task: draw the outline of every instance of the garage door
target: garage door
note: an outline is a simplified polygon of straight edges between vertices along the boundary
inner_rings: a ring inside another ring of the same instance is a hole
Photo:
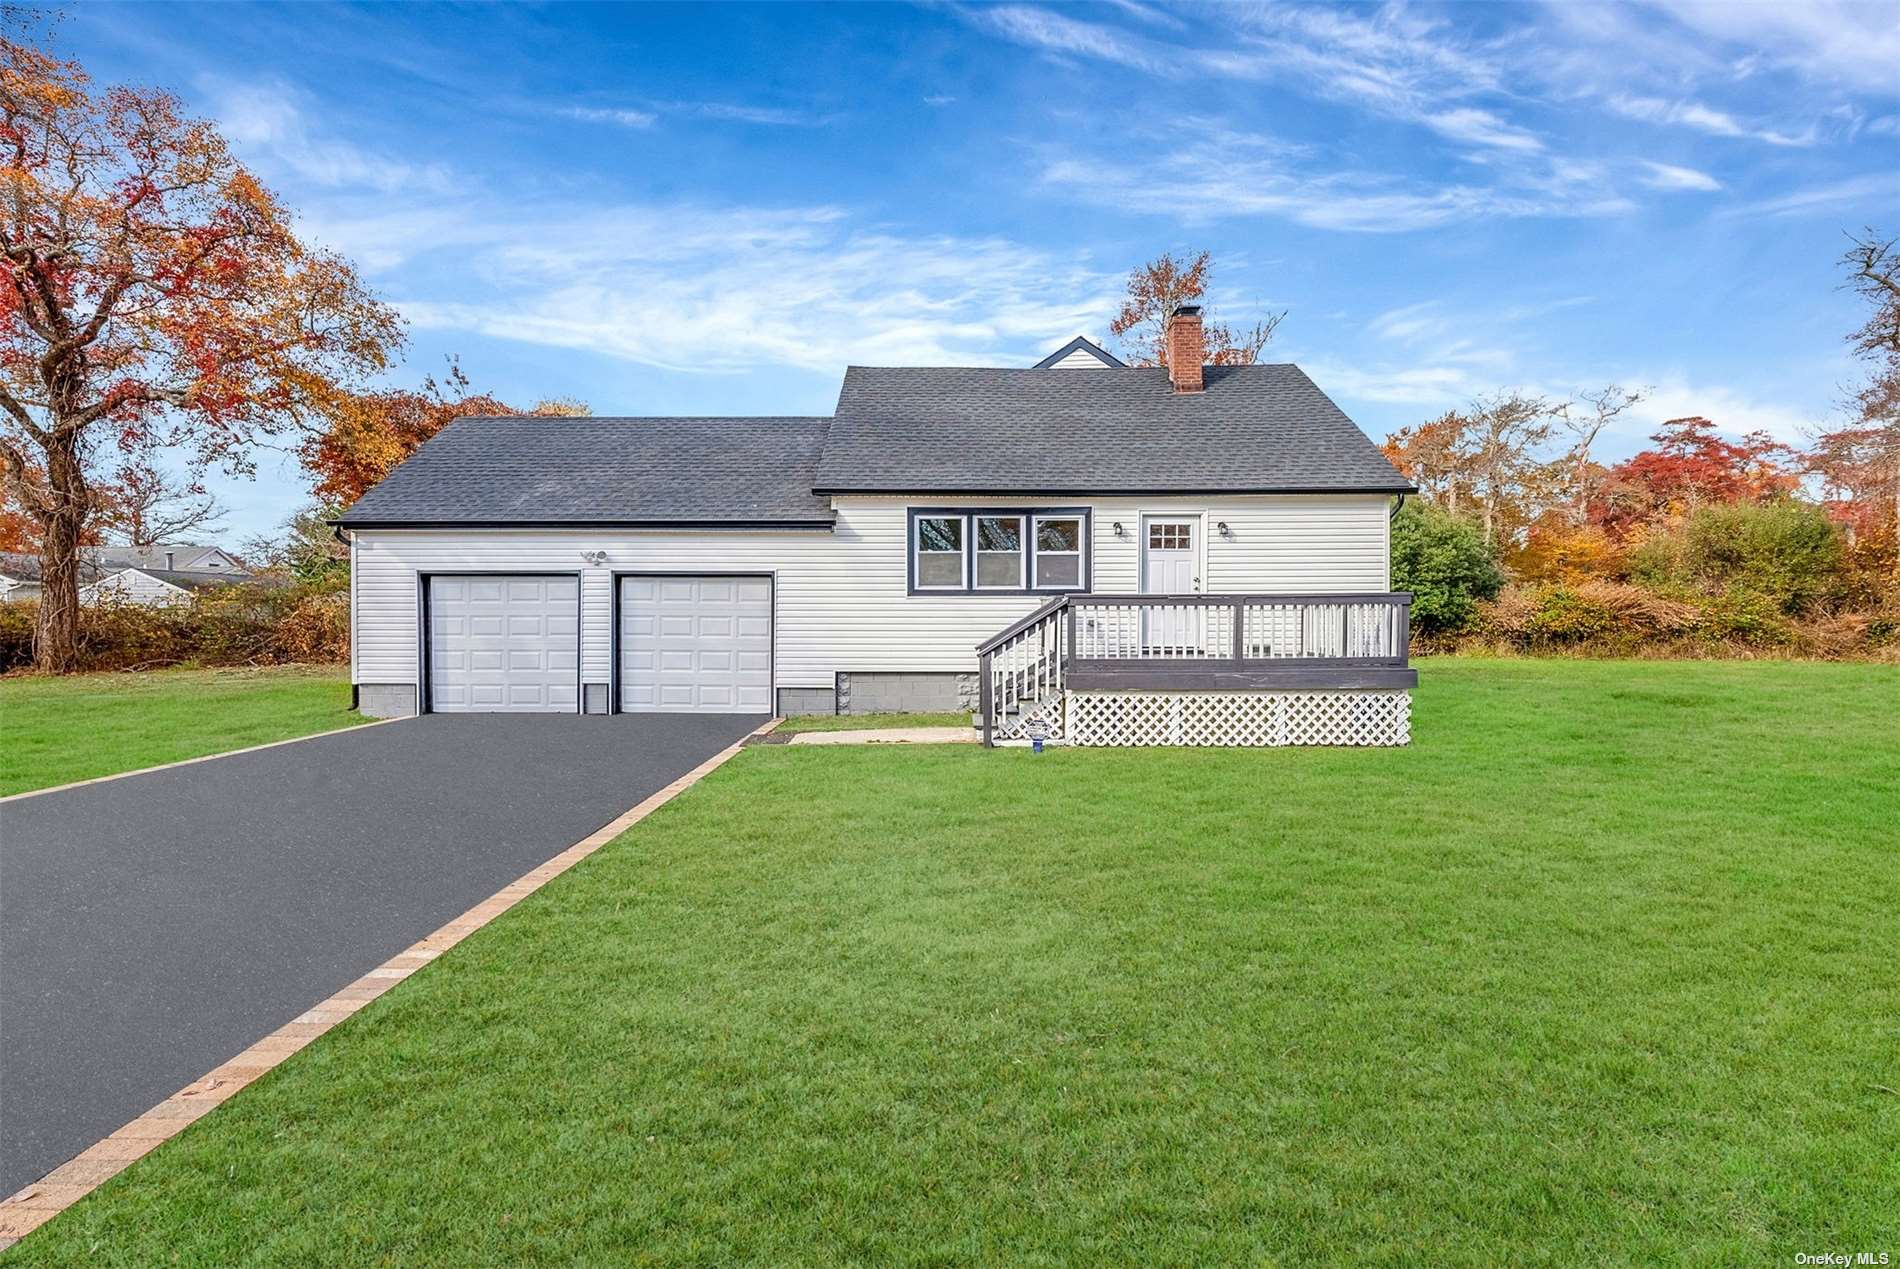
[[[621,710],[633,712],[771,713],[772,592],[767,578],[705,576],[701,577],[622,577],[619,598]]]
[[[578,707],[578,652],[579,608],[578,580],[572,576],[494,576],[431,577],[428,591],[430,708],[440,712],[576,712]]]

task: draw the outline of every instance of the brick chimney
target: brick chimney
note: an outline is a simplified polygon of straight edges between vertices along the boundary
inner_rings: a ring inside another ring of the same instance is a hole
[[[1203,366],[1205,355],[1202,310],[1198,305],[1182,305],[1175,308],[1168,320],[1165,334],[1166,358],[1171,381],[1176,392],[1196,393],[1204,390]]]

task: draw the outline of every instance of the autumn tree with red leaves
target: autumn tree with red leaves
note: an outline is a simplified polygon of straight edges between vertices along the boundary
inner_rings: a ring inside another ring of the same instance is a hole
[[[1108,328],[1120,340],[1129,363],[1141,366],[1166,366],[1166,321],[1179,305],[1201,301],[1211,285],[1212,269],[1211,253],[1204,250],[1179,260],[1169,252],[1130,271],[1123,304]],[[1216,365],[1252,365],[1286,315],[1284,311],[1267,317],[1248,328],[1236,329],[1214,320],[1210,314],[1204,318],[1203,331],[1207,362]]]
[[[313,480],[313,492],[325,506],[345,509],[452,421],[460,417],[530,415],[546,417],[571,417],[589,414],[586,404],[564,397],[543,399],[530,410],[522,411],[486,393],[477,393],[458,364],[452,361],[443,383],[426,377],[420,391],[405,390],[330,393],[322,405],[326,426],[308,437],[300,449],[300,459]]]
[[[395,314],[368,294],[347,262],[298,241],[287,211],[234,157],[212,124],[186,117],[178,100],[163,92],[125,87],[96,90],[80,66],[0,36],[0,147],[6,186],[0,216],[0,467],[10,498],[40,530],[44,588],[34,638],[35,665],[63,672],[77,664],[79,547],[100,504],[91,473],[105,447],[178,446],[195,465],[245,471],[256,440],[297,427],[336,385],[382,369],[402,334]]]
[[[1590,520],[1614,532],[1624,533],[1634,525],[1690,514],[1702,506],[1742,502],[1761,502],[1793,493],[1800,485],[1800,466],[1796,452],[1759,431],[1734,442],[1716,434],[1714,423],[1703,416],[1668,419],[1651,438],[1652,446],[1608,470],[1591,508]]]

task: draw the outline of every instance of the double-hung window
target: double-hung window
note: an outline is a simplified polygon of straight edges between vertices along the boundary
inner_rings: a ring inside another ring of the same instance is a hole
[[[1080,591],[1089,588],[1088,515],[1085,509],[931,508],[910,511],[910,580],[912,593],[1020,593]]]
[[[913,538],[915,558],[915,588],[919,590],[963,590],[967,588],[965,537],[966,518],[958,515],[918,516],[914,521]]]
[[[1034,517],[1035,549],[1034,555],[1035,571],[1033,584],[1036,589],[1078,589],[1082,587],[1082,519],[1072,515],[1038,515]]]
[[[1027,588],[1025,516],[1019,515],[980,515],[975,517],[976,531],[976,571],[975,588],[981,590],[1022,590]]]

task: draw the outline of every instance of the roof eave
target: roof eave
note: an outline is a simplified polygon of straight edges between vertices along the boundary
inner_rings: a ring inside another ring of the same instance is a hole
[[[1409,484],[1382,485],[1242,486],[1194,487],[1190,486],[1116,487],[1093,484],[1061,486],[1010,487],[987,483],[966,485],[920,484],[912,482],[901,485],[857,486],[824,486],[813,489],[816,496],[932,494],[1035,496],[1094,496],[1119,497],[1350,494],[1408,495],[1417,493],[1416,486]]]
[[[324,522],[347,530],[446,529],[598,529],[789,530],[832,530],[835,526],[834,519],[767,519],[745,520],[719,519],[658,519],[473,520],[465,519],[351,519],[345,516]]]

